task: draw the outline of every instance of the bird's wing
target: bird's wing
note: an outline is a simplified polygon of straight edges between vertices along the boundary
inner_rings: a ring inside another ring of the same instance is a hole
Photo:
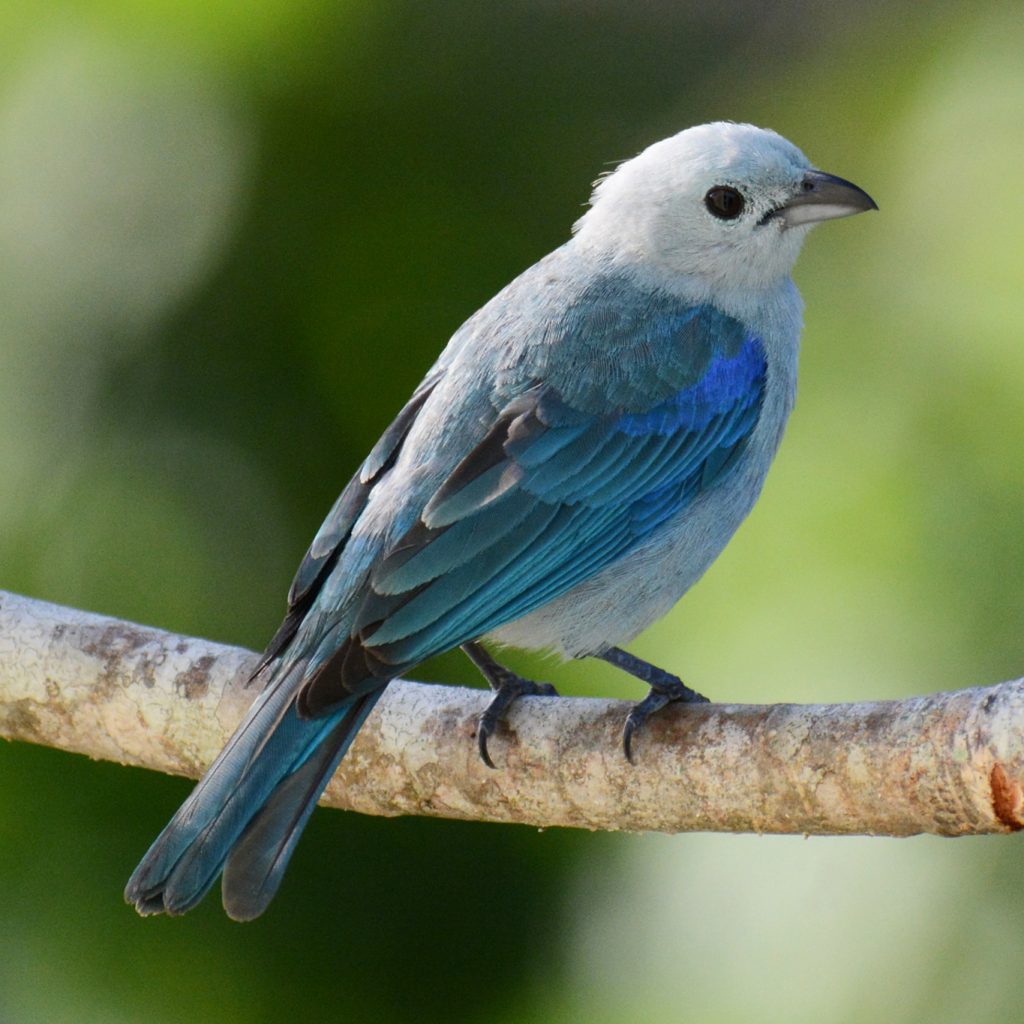
[[[254,673],[254,677],[288,646],[344,546],[374,486],[391,467],[404,440],[420,411],[437,384],[440,376],[436,373],[427,376],[375,445],[356,474],[342,491],[311,543],[297,570],[288,594],[288,610],[284,620],[267,647]]]
[[[378,556],[366,579],[347,638],[312,659],[319,665],[299,693],[299,714],[320,715],[365,685],[368,678],[388,679],[423,660],[524,615],[573,588],[637,546],[727,472],[747,442],[760,414],[767,372],[763,344],[737,322],[713,311],[689,318],[679,342],[706,349],[697,359],[691,350],[678,357],[694,369],[668,393],[652,383],[653,397],[643,406],[596,414],[571,405],[550,382],[536,383],[507,402],[484,437],[425,502],[416,524]],[[659,380],[674,378],[659,367]]]

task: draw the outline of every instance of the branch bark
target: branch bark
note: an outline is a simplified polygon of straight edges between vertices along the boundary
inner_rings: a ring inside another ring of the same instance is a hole
[[[906,836],[924,832],[951,836],[1015,831],[1024,826],[1024,680],[896,701],[833,705],[706,705],[668,708],[649,723],[637,741],[635,767],[622,757],[621,730],[629,705],[616,701],[576,698],[528,698],[518,703],[490,747],[500,770],[487,769],[476,754],[475,721],[488,700],[486,692],[395,680],[361,732],[324,797],[325,804],[377,815],[409,814],[606,830],[709,831]],[[253,694],[242,685],[257,656],[247,651],[0,592],[0,735],[170,773],[199,777],[236,726]]]

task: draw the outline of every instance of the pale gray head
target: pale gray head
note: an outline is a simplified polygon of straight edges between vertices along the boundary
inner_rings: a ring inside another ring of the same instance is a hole
[[[576,223],[577,244],[609,255],[615,262],[649,269],[661,280],[680,279],[692,292],[718,293],[775,288],[788,277],[809,228],[815,223],[877,208],[871,198],[854,184],[814,169],[801,151],[777,133],[745,124],[719,122],[693,127],[653,145],[596,183],[590,210]]]

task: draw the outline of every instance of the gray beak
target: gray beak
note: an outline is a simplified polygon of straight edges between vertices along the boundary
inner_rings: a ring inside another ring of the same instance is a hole
[[[810,170],[805,173],[798,193],[790,200],[766,216],[761,223],[774,218],[780,218],[787,228],[850,216],[861,212],[878,209],[877,205],[867,193],[849,181],[817,170]]]

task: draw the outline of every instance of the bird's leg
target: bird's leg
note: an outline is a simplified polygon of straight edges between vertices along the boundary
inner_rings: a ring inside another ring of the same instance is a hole
[[[617,647],[612,647],[597,656],[636,677],[650,686],[650,691],[646,698],[634,706],[627,717],[623,732],[623,744],[626,757],[632,764],[632,738],[650,716],[672,702],[693,703],[708,703],[709,699],[685,685],[680,678],[641,659]]]
[[[481,758],[488,767],[495,768],[487,749],[488,739],[493,735],[499,722],[503,720],[509,708],[518,698],[528,695],[557,696],[557,692],[551,684],[537,683],[523,678],[498,663],[479,642],[467,642],[460,647],[484,676],[496,694],[479,719],[477,730],[478,747]]]

